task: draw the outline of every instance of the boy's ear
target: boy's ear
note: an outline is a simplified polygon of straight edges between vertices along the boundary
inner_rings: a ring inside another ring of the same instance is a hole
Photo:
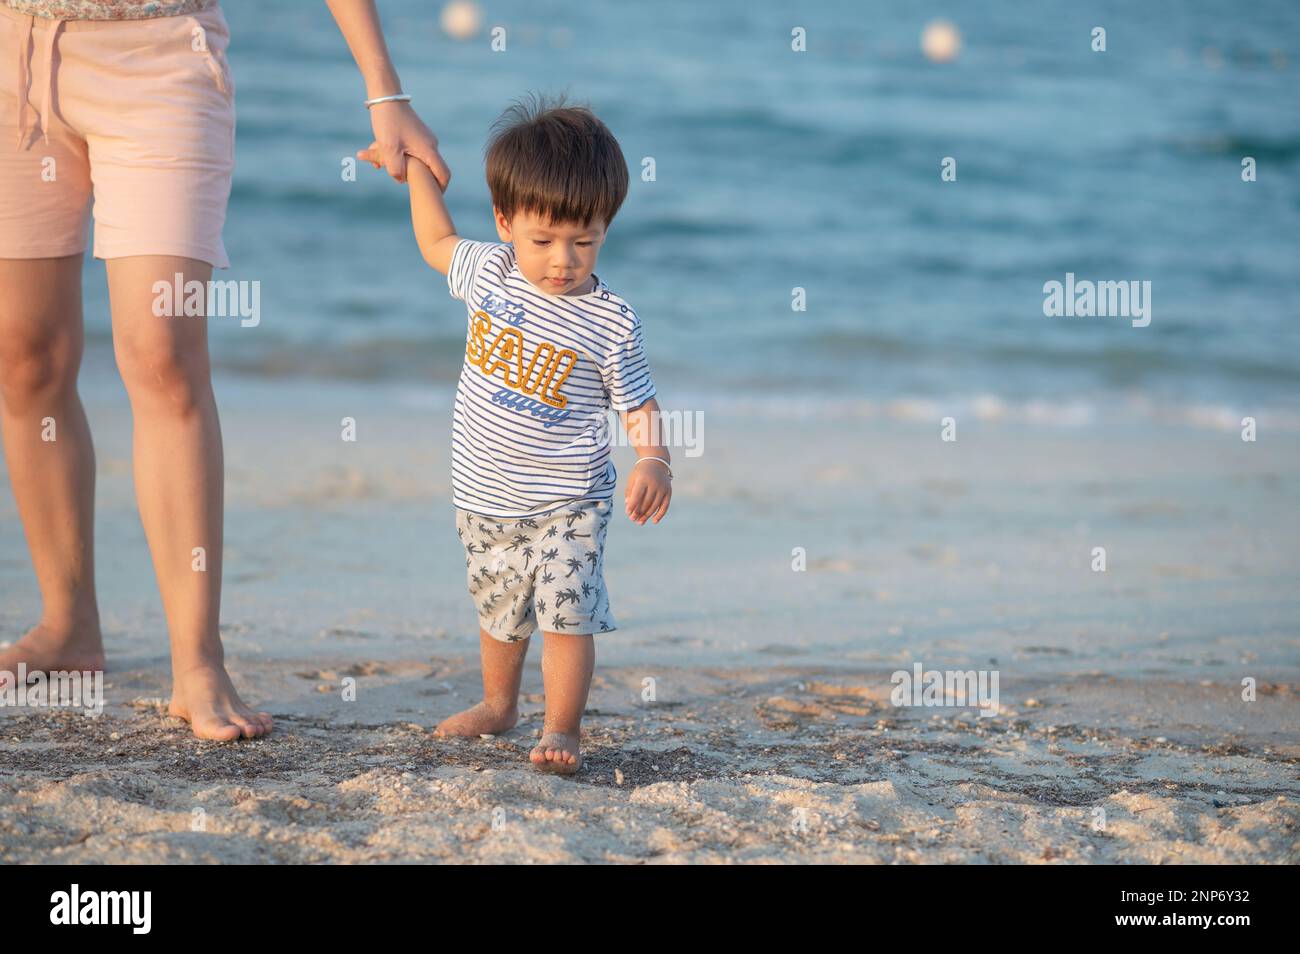
[[[508,243],[512,241],[510,223],[502,214],[494,204],[493,209],[494,219],[498,234],[502,242]]]

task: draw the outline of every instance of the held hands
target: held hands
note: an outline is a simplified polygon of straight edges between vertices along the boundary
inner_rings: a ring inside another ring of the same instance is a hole
[[[371,164],[374,169],[385,168],[381,148],[377,142],[372,142],[369,147],[357,151],[356,156],[358,160]],[[438,184],[440,189],[445,193],[447,186],[443,181],[437,179],[437,174],[430,170]],[[399,181],[406,181],[410,176],[408,162],[407,170]]]
[[[656,524],[667,514],[672,492],[669,468],[654,459],[633,466],[625,491],[626,511],[632,522],[642,525],[650,518]]]
[[[368,149],[358,151],[357,158],[369,162],[376,168],[384,167],[392,178],[399,182],[405,182],[408,156],[421,162],[429,168],[445,193],[452,174],[438,151],[438,140],[406,102],[388,102],[371,107],[370,112],[375,140]]]

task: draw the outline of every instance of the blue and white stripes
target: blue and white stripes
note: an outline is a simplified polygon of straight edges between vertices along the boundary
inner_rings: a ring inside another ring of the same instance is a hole
[[[593,292],[579,296],[551,296],[531,284],[518,270],[512,245],[461,240],[455,248],[448,274],[449,292],[467,303],[467,346],[455,402],[452,439],[453,498],[456,507],[486,516],[522,517],[539,515],[582,499],[607,499],[613,495],[617,476],[609,451],[608,411],[634,409],[656,393],[644,351],[639,317],[599,279]]]

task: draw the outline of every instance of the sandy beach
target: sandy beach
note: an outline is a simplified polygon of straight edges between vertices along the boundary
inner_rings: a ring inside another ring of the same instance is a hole
[[[660,701],[638,703],[644,668],[614,666],[598,673],[584,727],[587,764],[575,780],[543,775],[525,767],[526,754],[541,724],[540,679],[528,679],[519,727],[500,738],[439,741],[428,734],[436,718],[474,699],[477,668],[460,658],[299,670],[291,663],[240,663],[235,671],[277,715],[277,731],[268,739],[236,744],[199,743],[161,711],[159,670],[117,674],[112,695],[125,700],[98,718],[69,714],[8,717],[0,750],[9,769],[0,785],[0,841],[5,861],[35,863],[312,863],[411,862],[608,863],[1295,863],[1300,860],[1295,726],[1300,703],[1289,686],[1267,686],[1247,717],[1229,685],[1163,681],[1132,682],[1103,676],[1026,680],[1031,697],[1016,700],[997,718],[895,710],[880,689],[884,674],[779,667],[656,669]],[[355,672],[359,699],[345,711],[333,696],[337,678]]]
[[[99,582],[109,664],[104,712],[0,709],[0,860],[7,862],[875,862],[1294,863],[1300,859],[1300,641],[1295,600],[1297,441],[1289,431],[1247,445],[1229,428],[1151,420],[1130,426],[1048,421],[1012,408],[959,410],[959,441],[943,443],[931,408],[855,405],[836,415],[704,402],[704,453],[679,459],[672,514],[658,527],[613,526],[606,571],[621,630],[602,637],[584,732],[585,768],[574,780],[541,775],[525,764],[543,715],[538,645],[531,651],[518,727],[496,739],[440,740],[429,733],[439,720],[478,699],[477,635],[448,501],[445,406],[413,389],[217,381],[227,442],[227,555],[223,634],[233,675],[248,699],[278,720],[270,738],[230,744],[203,743],[164,713],[170,676],[160,609],[132,497],[126,403],[106,376],[83,388],[97,439]],[[969,707],[895,707],[890,698],[892,672],[924,667],[998,671],[1000,710],[990,718]],[[0,639],[14,639],[39,607],[8,488],[0,497]],[[338,421],[356,416],[359,441],[340,442]],[[1092,547],[1107,547],[1108,571],[1092,572]],[[807,570],[792,570],[795,548],[804,548]],[[1254,680],[1255,701],[1244,702],[1242,679]]]
[[[258,4],[88,0],[0,0],[0,132],[0,377],[9,462],[0,453],[0,651],[42,622],[42,599],[9,478],[18,483],[50,604],[50,627],[0,663],[53,646],[99,658],[91,631],[68,640],[66,619],[93,619],[86,557],[89,459],[69,389],[75,372],[95,443],[94,581],[107,661],[99,699],[11,701],[0,672],[0,862],[31,895],[4,900],[51,931],[112,929],[126,881],[154,879],[160,925],[193,935],[194,872],[32,870],[18,865],[340,864],[992,864],[1281,866],[1300,863],[1300,65],[1300,3],[1265,0],[1242,9],[1131,3],[483,4],[470,0]],[[1068,930],[1151,924],[1157,900],[1186,926],[1267,924],[1266,901],[1243,898],[1247,871],[1168,878],[1128,867],[1072,873],[1097,889],[1090,898],[1040,878],[1032,889],[916,890],[892,878],[886,912],[906,929],[1008,926],[1022,937],[1037,914]],[[588,657],[575,628],[600,628],[579,773],[559,778],[528,762],[546,720],[540,633],[529,648],[516,727],[493,736],[438,738],[435,727],[481,700],[478,604],[506,615],[525,594],[493,559],[500,551],[541,581],[542,619],[574,636],[552,649],[550,735],[571,736]],[[639,527],[623,515],[635,449],[616,439],[617,489],[603,551],[600,525],[463,529],[491,591],[471,601],[451,485],[452,408],[462,372],[457,497],[473,512],[519,514],[581,493],[604,465],[603,434],[577,426],[608,403],[664,409],[672,458],[637,469],[668,518]],[[179,706],[215,736],[243,717],[216,668],[216,562],[221,561],[220,644],[240,698],[276,721],[264,738],[204,742],[168,711],[172,686],[167,624],[136,500],[131,432],[138,423],[146,510],[179,641]],[[364,926],[420,902],[372,877]],[[339,918],[280,919],[295,944]],[[219,461],[206,385],[210,369],[222,429]],[[335,887],[294,879],[308,906]],[[187,325],[206,314],[207,361]]]

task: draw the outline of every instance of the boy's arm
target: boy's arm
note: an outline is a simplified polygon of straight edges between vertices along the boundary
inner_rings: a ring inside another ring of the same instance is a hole
[[[672,494],[670,468],[663,463],[649,461],[633,465],[626,487],[625,496],[627,514],[632,521],[642,525],[650,518],[657,524],[667,512]],[[662,442],[660,423],[660,408],[652,396],[636,408],[621,412],[623,425],[638,458],[654,457],[671,461],[667,447]]]
[[[455,232],[455,228],[444,202],[442,189],[434,175],[424,163],[419,160],[408,163],[407,174],[410,196],[413,231],[422,256],[429,265],[445,275],[449,270],[453,251],[460,238]]]
[[[455,232],[454,225],[446,208],[441,187],[431,171],[423,162],[417,160],[408,164],[406,174],[410,195],[413,230],[421,253],[427,263],[444,274],[448,272],[455,247],[460,238]],[[357,152],[357,157],[378,169],[383,164],[376,142],[368,148]]]

